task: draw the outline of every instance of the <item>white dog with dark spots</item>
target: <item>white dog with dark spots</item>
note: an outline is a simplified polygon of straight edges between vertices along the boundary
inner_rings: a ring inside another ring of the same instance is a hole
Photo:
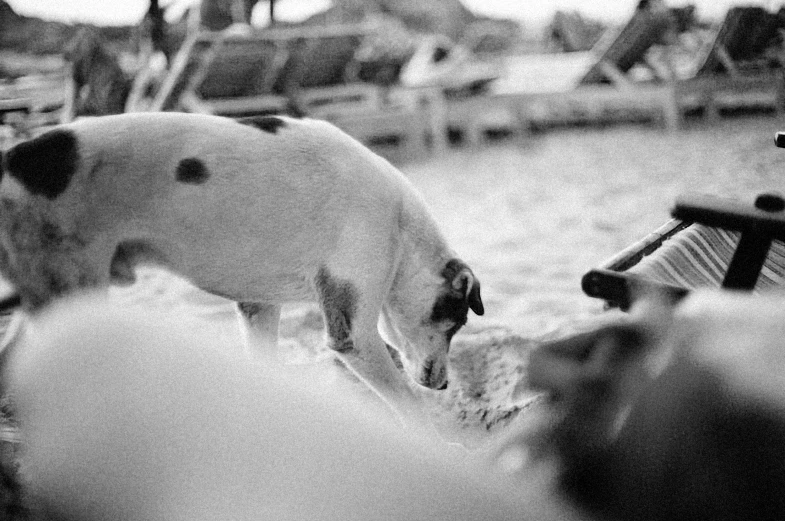
[[[213,116],[173,113],[143,113],[101,117],[63,125],[4,153],[0,200],[0,272],[15,286],[24,309],[34,313],[54,299],[84,289],[133,282],[136,263],[157,263],[185,277],[202,290],[236,301],[251,344],[275,343],[282,303],[315,298],[322,308],[330,347],[362,379],[404,417],[421,415],[421,404],[387,352],[385,339],[400,351],[413,380],[430,389],[446,387],[448,351],[453,334],[466,322],[469,308],[479,315],[483,313],[478,279],[446,243],[420,196],[396,168],[338,129],[325,122],[271,116],[240,121]]]

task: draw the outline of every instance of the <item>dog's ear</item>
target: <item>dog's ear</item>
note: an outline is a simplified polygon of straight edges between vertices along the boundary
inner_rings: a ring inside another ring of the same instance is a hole
[[[467,301],[470,308],[475,314],[479,316],[484,314],[484,307],[481,299],[480,290],[480,283],[469,267],[464,265],[452,279],[451,285],[454,290],[460,292]]]

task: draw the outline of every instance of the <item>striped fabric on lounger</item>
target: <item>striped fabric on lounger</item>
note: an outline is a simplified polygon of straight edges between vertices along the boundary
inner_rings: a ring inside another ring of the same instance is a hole
[[[691,289],[702,287],[720,287],[739,240],[740,233],[696,224],[692,224],[664,241],[659,247],[626,271],[631,274],[639,275],[666,284]],[[772,244],[766,261],[757,281],[756,290],[785,285],[785,243],[775,240]]]

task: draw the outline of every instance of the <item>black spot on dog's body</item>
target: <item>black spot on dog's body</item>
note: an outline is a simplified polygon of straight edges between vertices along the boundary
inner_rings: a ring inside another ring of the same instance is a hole
[[[268,116],[255,116],[238,119],[239,122],[245,125],[253,127],[268,133],[276,134],[280,128],[286,127],[286,121],[279,117],[267,115]]]
[[[200,159],[194,157],[190,157],[181,160],[178,164],[176,170],[176,180],[186,184],[193,184],[197,185],[205,183],[210,178],[210,172]]]
[[[76,135],[72,131],[64,129],[57,129],[45,133],[33,139],[19,144],[12,148],[5,154],[3,170],[16,179],[32,194],[42,195],[51,200],[57,197],[65,191],[77,169],[79,161],[78,141]]]
[[[352,327],[352,321],[355,315],[358,297],[356,288],[349,282],[341,280],[332,276],[327,268],[323,267],[318,270],[315,280],[315,286],[324,315],[327,330],[330,341],[330,348],[339,352],[347,351],[355,348],[351,337]]]

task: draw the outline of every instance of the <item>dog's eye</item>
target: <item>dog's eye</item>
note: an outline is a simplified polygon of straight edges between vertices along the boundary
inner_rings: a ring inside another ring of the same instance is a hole
[[[462,325],[465,323],[469,308],[466,299],[457,297],[450,294],[446,294],[439,297],[432,308],[431,319],[434,322],[440,322],[459,323]]]

